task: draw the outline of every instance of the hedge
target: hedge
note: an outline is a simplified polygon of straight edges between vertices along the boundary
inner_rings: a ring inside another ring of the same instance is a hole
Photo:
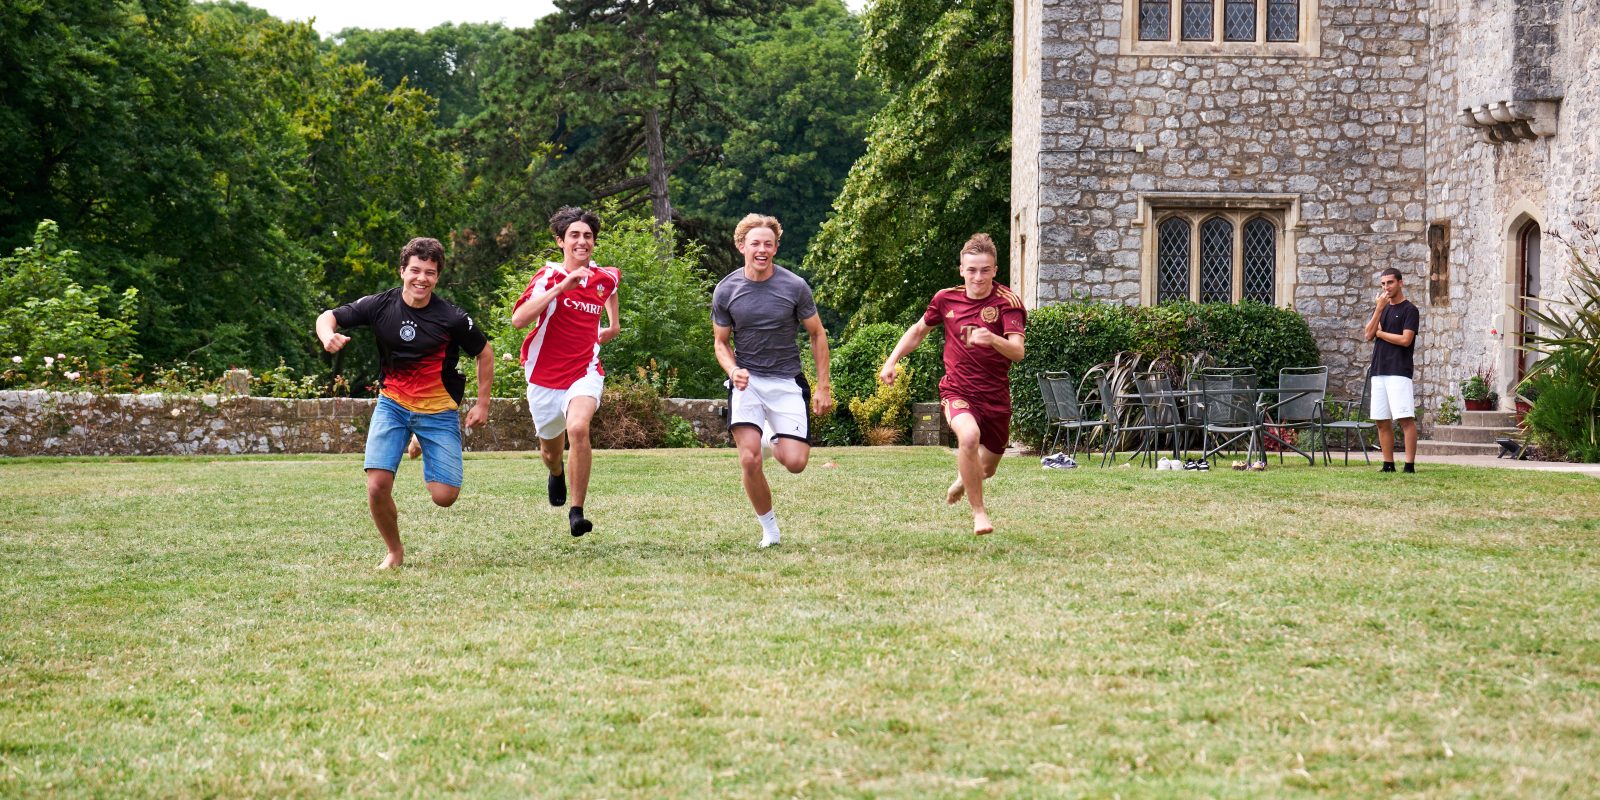
[[[1137,352],[1147,360],[1179,364],[1194,356],[1204,355],[1217,365],[1253,367],[1264,385],[1274,385],[1280,368],[1320,364],[1319,350],[1304,319],[1294,311],[1249,301],[1240,304],[1173,302],[1154,307],[1111,305],[1083,300],[1049,306],[1030,312],[1027,324],[1025,358],[1011,369],[1011,390],[1013,406],[1012,438],[1021,442],[1040,441],[1046,431],[1037,378],[1043,372],[1066,371],[1077,381],[1090,369],[1123,351]]]

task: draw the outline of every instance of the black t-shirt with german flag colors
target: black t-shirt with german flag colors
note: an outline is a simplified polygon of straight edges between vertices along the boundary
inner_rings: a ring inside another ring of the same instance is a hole
[[[376,336],[380,355],[380,392],[414,413],[435,413],[457,408],[463,397],[466,379],[454,368],[461,350],[474,357],[487,345],[487,339],[464,311],[434,294],[424,308],[413,308],[404,301],[401,286],[384,292],[364,297],[335,309],[334,316],[340,328],[371,326]]]

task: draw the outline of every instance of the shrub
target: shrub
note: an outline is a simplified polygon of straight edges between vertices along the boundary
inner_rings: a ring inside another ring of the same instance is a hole
[[[910,428],[911,422],[909,391],[915,373],[910,367],[904,367],[898,373],[892,386],[880,384],[870,398],[853,398],[849,404],[849,411],[869,443],[875,445],[897,444]]]
[[[1038,441],[1045,435],[1044,413],[1037,378],[1043,372],[1065,371],[1079,381],[1089,369],[1126,350],[1138,354],[1144,363],[1180,370],[1201,359],[1228,366],[1254,367],[1264,386],[1273,383],[1280,368],[1320,364],[1316,343],[1304,319],[1292,311],[1245,300],[1240,305],[1175,302],[1153,307],[1112,305],[1081,298],[1076,301],[1044,307],[1029,314],[1026,335],[1026,357],[1012,368],[1013,437],[1021,441]]]
[[[1567,296],[1560,298],[1540,298],[1537,307],[1517,309],[1538,323],[1538,333],[1530,335],[1524,349],[1546,356],[1530,369],[1523,396],[1534,400],[1525,420],[1531,439],[1543,449],[1581,461],[1600,462],[1600,270],[1597,266],[1597,232],[1592,225],[1580,219],[1574,223],[1579,239],[1576,244],[1556,234],[1556,238],[1568,247],[1573,262]]]
[[[862,327],[831,354],[830,369],[836,407],[834,414],[820,422],[813,434],[822,444],[839,445],[860,443],[864,426],[851,413],[852,403],[873,398],[879,391],[878,373],[887,357],[893,350],[905,328],[889,322],[881,322]],[[901,370],[911,375],[905,391],[905,417],[908,425],[910,403],[934,401],[938,398],[938,382],[942,374],[942,332],[936,328],[920,346],[904,359]]]
[[[667,430],[663,400],[654,388],[647,382],[629,376],[619,376],[607,380],[602,401],[592,421],[591,440],[594,447],[602,449],[638,449],[659,447],[665,438]]]
[[[138,294],[132,287],[114,298],[110,290],[102,286],[83,288],[70,277],[82,269],[78,252],[60,247],[58,226],[48,219],[37,225],[32,246],[17,248],[12,255],[0,260],[0,355],[6,359],[0,378],[0,387],[20,386],[73,385],[85,374],[120,369],[131,370],[138,357],[133,353]],[[66,378],[68,371],[80,377]]]

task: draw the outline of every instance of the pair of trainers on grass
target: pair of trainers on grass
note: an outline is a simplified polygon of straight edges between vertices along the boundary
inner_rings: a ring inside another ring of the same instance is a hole
[[[1231,468],[1236,471],[1264,471],[1266,468],[1266,462],[1261,460],[1247,462],[1237,461],[1232,461]]]
[[[1055,454],[1046,456],[1041,459],[1041,467],[1045,469],[1072,469],[1078,466],[1074,459],[1070,456],[1064,453],[1059,452]]]
[[[1162,458],[1157,461],[1157,470],[1210,471],[1209,462],[1205,460],[1183,460]]]

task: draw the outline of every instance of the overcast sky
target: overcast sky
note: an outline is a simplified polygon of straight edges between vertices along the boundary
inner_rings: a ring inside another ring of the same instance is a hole
[[[303,20],[315,18],[315,29],[325,37],[351,26],[372,29],[408,27],[424,30],[446,22],[500,22],[512,27],[529,27],[536,20],[554,11],[552,0],[246,0],[250,5],[264,9],[280,19]],[[867,0],[846,0],[846,5],[857,12],[865,6]]]

